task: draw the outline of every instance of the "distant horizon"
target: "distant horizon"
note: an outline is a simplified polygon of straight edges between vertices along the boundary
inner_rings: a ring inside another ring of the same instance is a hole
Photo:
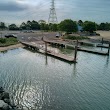
[[[88,0],[84,1],[80,0],[59,0],[55,0],[56,14],[57,14],[58,22],[62,21],[65,19],[71,19],[74,21],[82,20],[83,21],[91,21],[95,22],[99,24],[103,22],[106,23],[106,22],[110,22],[110,16],[108,16],[108,14],[110,11],[110,1],[108,0]],[[2,0],[4,1],[0,1],[0,14],[1,14],[0,18],[0,22],[4,22],[8,24],[12,24],[13,23],[18,25],[29,20],[31,21],[33,20],[38,21],[42,19],[46,21],[47,23],[50,11],[51,0],[15,0]]]

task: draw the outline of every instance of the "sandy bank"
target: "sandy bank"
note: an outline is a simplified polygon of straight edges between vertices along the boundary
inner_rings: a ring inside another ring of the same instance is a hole
[[[0,51],[3,51],[13,49],[21,47],[24,47],[24,45],[23,45],[19,43],[19,44],[9,46],[5,47],[0,47]]]
[[[100,34],[100,37],[102,37],[106,39],[109,39],[110,41],[110,31],[95,31]]]

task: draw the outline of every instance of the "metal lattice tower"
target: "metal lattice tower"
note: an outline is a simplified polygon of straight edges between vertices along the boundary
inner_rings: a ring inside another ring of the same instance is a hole
[[[55,8],[55,6],[54,1],[56,0],[52,0],[51,9],[50,7],[50,12],[49,16],[48,23],[56,24],[58,22],[57,19]]]

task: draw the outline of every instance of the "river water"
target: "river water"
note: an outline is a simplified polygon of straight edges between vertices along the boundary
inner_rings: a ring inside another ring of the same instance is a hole
[[[11,50],[1,53],[0,54],[0,86],[3,86],[10,94],[12,101],[20,107],[24,107],[24,109],[29,110],[110,110],[110,60],[108,56],[105,56],[93,54],[82,52],[78,52],[78,63],[76,64],[70,64],[66,62],[47,56],[24,49],[20,48],[12,50]],[[73,55],[72,51],[66,51],[70,54],[68,55]],[[65,53],[67,52],[62,52]]]

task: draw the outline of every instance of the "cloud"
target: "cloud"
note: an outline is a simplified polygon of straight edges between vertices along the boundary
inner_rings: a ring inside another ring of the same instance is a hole
[[[20,4],[15,1],[11,0],[7,0],[7,2],[5,0],[1,2],[0,3],[0,11],[19,11],[26,10],[28,7],[22,4]]]
[[[102,22],[106,21],[110,22],[110,16],[108,16],[108,14],[110,10],[110,0],[84,0],[86,1],[78,0],[55,0],[56,13],[57,13],[58,20],[59,22],[62,20],[69,18],[69,19],[78,20],[80,19],[85,20],[90,20],[98,22]],[[0,0],[0,11],[1,15],[0,19],[1,21],[12,22],[20,22],[30,20],[34,20],[32,19],[39,21],[37,20],[43,19],[47,21],[49,16],[51,3],[51,0]]]

